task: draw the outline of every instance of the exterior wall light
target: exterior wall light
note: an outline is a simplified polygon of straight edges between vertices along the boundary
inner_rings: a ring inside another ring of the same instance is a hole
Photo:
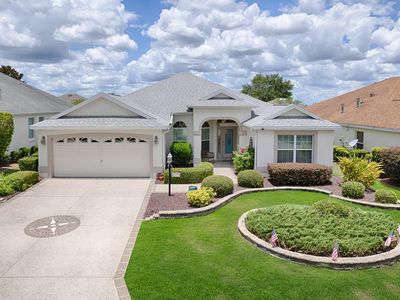
[[[44,145],[46,145],[46,140],[45,136],[42,136],[41,140],[41,144]]]
[[[158,136],[155,136],[154,139],[154,144],[158,144],[159,140],[158,142]]]

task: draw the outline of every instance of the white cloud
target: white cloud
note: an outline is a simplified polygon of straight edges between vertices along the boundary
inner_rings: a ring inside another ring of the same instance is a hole
[[[137,45],[135,41],[131,39],[130,38],[127,34],[124,34],[120,35],[114,35],[106,38],[105,41],[105,45],[110,48],[123,51],[126,50],[137,50]]]
[[[0,17],[0,33],[1,31],[0,40],[0,46],[9,47],[26,47],[30,48],[34,46],[36,42],[36,39],[30,36],[30,31],[26,28],[22,29],[22,32],[17,32],[15,26],[8,21],[5,17]]]

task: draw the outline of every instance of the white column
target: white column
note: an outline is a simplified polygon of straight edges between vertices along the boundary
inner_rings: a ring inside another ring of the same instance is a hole
[[[193,161],[194,165],[199,165],[197,164],[201,163],[201,134],[197,131],[195,131],[193,135]]]

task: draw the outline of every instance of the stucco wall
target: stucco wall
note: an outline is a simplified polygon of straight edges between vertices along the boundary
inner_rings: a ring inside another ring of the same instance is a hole
[[[11,142],[9,146],[8,151],[12,151],[18,149],[22,147],[30,147],[37,144],[37,140],[36,133],[34,133],[34,138],[29,140],[29,136],[28,129],[29,129],[28,122],[28,118],[33,117],[35,118],[35,123],[39,122],[39,117],[45,117],[45,119],[51,118],[50,117],[55,114],[38,114],[34,115],[24,115],[14,116],[14,133]]]
[[[168,154],[170,145],[173,143],[173,126],[176,122],[181,121],[182,121],[186,124],[187,128],[187,142],[191,143],[193,146],[193,118],[192,114],[178,114],[173,116],[173,119],[170,130],[166,134],[166,142],[165,153]]]
[[[366,129],[354,127],[350,127],[342,126],[342,128],[336,131],[335,136],[335,142],[334,140],[335,145],[342,145],[345,140],[349,142],[356,139],[356,131],[360,131],[364,132],[364,149],[369,150],[374,147],[389,147],[400,146],[400,133],[388,132],[370,129]]]

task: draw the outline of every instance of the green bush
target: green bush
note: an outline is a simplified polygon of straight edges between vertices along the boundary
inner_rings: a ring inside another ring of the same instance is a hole
[[[3,178],[3,181],[10,185],[15,191],[23,191],[27,189],[38,182],[39,182],[39,176],[38,172],[32,171],[19,171],[14,173],[13,173]]]
[[[339,217],[346,217],[350,214],[350,209],[342,203],[336,201],[330,200],[328,200],[324,199],[326,200],[321,200],[313,204],[312,207],[322,216],[331,215],[335,215]]]
[[[208,177],[203,180],[201,186],[203,187],[207,187],[211,188],[215,191],[216,195],[216,197],[220,198],[233,193],[234,185],[232,179],[226,176],[218,175],[214,175]]]
[[[188,202],[190,206],[197,207],[203,207],[208,205],[212,203],[212,200],[216,195],[212,188],[203,187],[198,190],[191,191],[187,193]]]
[[[371,150],[371,159],[376,162],[381,162],[381,154],[382,150],[386,149],[382,147],[373,147]]]
[[[35,145],[30,148],[30,153],[28,154],[32,156],[34,153],[38,153],[38,145]]]
[[[349,157],[350,155],[350,150],[347,148],[343,146],[334,146],[333,151],[333,156],[335,161],[338,161],[339,158],[344,157]]]
[[[172,171],[174,173],[180,173],[180,177],[172,177],[172,184],[187,184],[202,183],[203,179],[209,176],[213,175],[213,165],[208,162],[202,162],[197,166],[189,168],[173,168]],[[164,171],[164,183],[169,183],[169,174],[168,169]]]
[[[379,190],[377,190],[375,194],[375,201],[379,203],[385,203],[392,204],[396,204],[398,200],[396,195],[393,191],[381,189]]]
[[[0,112],[0,158],[4,158],[3,157],[11,141],[14,130],[14,125],[13,116],[11,113],[7,112]]]
[[[37,171],[38,169],[38,157],[36,156],[27,156],[29,157],[24,157],[18,160],[19,167],[21,171]]]
[[[301,163],[272,163],[268,165],[268,171],[270,178],[271,183],[274,185],[280,186],[284,185],[289,186],[316,186],[329,184],[332,174],[332,168],[327,166],[317,164]]]
[[[364,197],[365,187],[362,183],[353,181],[347,181],[342,184],[342,194],[344,197],[348,197],[354,199],[360,199]]]
[[[192,147],[190,143],[184,142],[174,142],[170,147],[170,153],[172,154],[174,163],[179,166],[185,166],[189,165],[189,164],[192,159]]]
[[[374,184],[378,179],[383,172],[382,168],[382,164],[375,162],[369,161],[366,159],[356,157],[346,158],[348,157],[343,157],[339,159],[339,165],[344,177],[344,181],[356,181],[361,183],[368,188]]]
[[[383,166],[384,172],[387,177],[400,180],[400,147],[392,147],[394,148],[389,148],[381,150],[381,159]]]
[[[238,173],[238,185],[242,187],[255,188],[262,188],[264,184],[263,180],[263,176],[260,172],[253,170],[244,170]]]
[[[0,196],[6,196],[12,194],[14,191],[11,185],[3,180],[0,180]]]
[[[354,156],[360,158],[367,158],[367,159],[371,158],[370,152],[364,149],[355,149],[351,151],[350,156]]]
[[[386,214],[375,211],[349,208],[349,213],[344,216],[337,214],[337,210],[333,209],[333,213],[324,213],[324,217],[321,217],[320,213],[315,207],[298,205],[280,205],[267,208],[259,209],[249,213],[246,219],[246,226],[248,230],[262,239],[268,241],[271,236],[272,229],[276,230],[279,240],[280,247],[293,251],[309,254],[323,256],[330,256],[335,240],[339,240],[339,257],[350,257],[363,256],[375,254],[389,250],[397,245],[397,243],[392,243],[391,247],[385,248],[384,243],[389,232],[396,229],[397,224],[393,218]]]
[[[35,152],[30,156],[34,157],[38,157],[39,156],[38,152]]]
[[[254,157],[251,152],[248,149],[242,148],[238,151],[234,151],[233,154],[233,159],[232,157],[235,172],[237,173],[241,171],[246,170],[253,169],[254,167]]]

